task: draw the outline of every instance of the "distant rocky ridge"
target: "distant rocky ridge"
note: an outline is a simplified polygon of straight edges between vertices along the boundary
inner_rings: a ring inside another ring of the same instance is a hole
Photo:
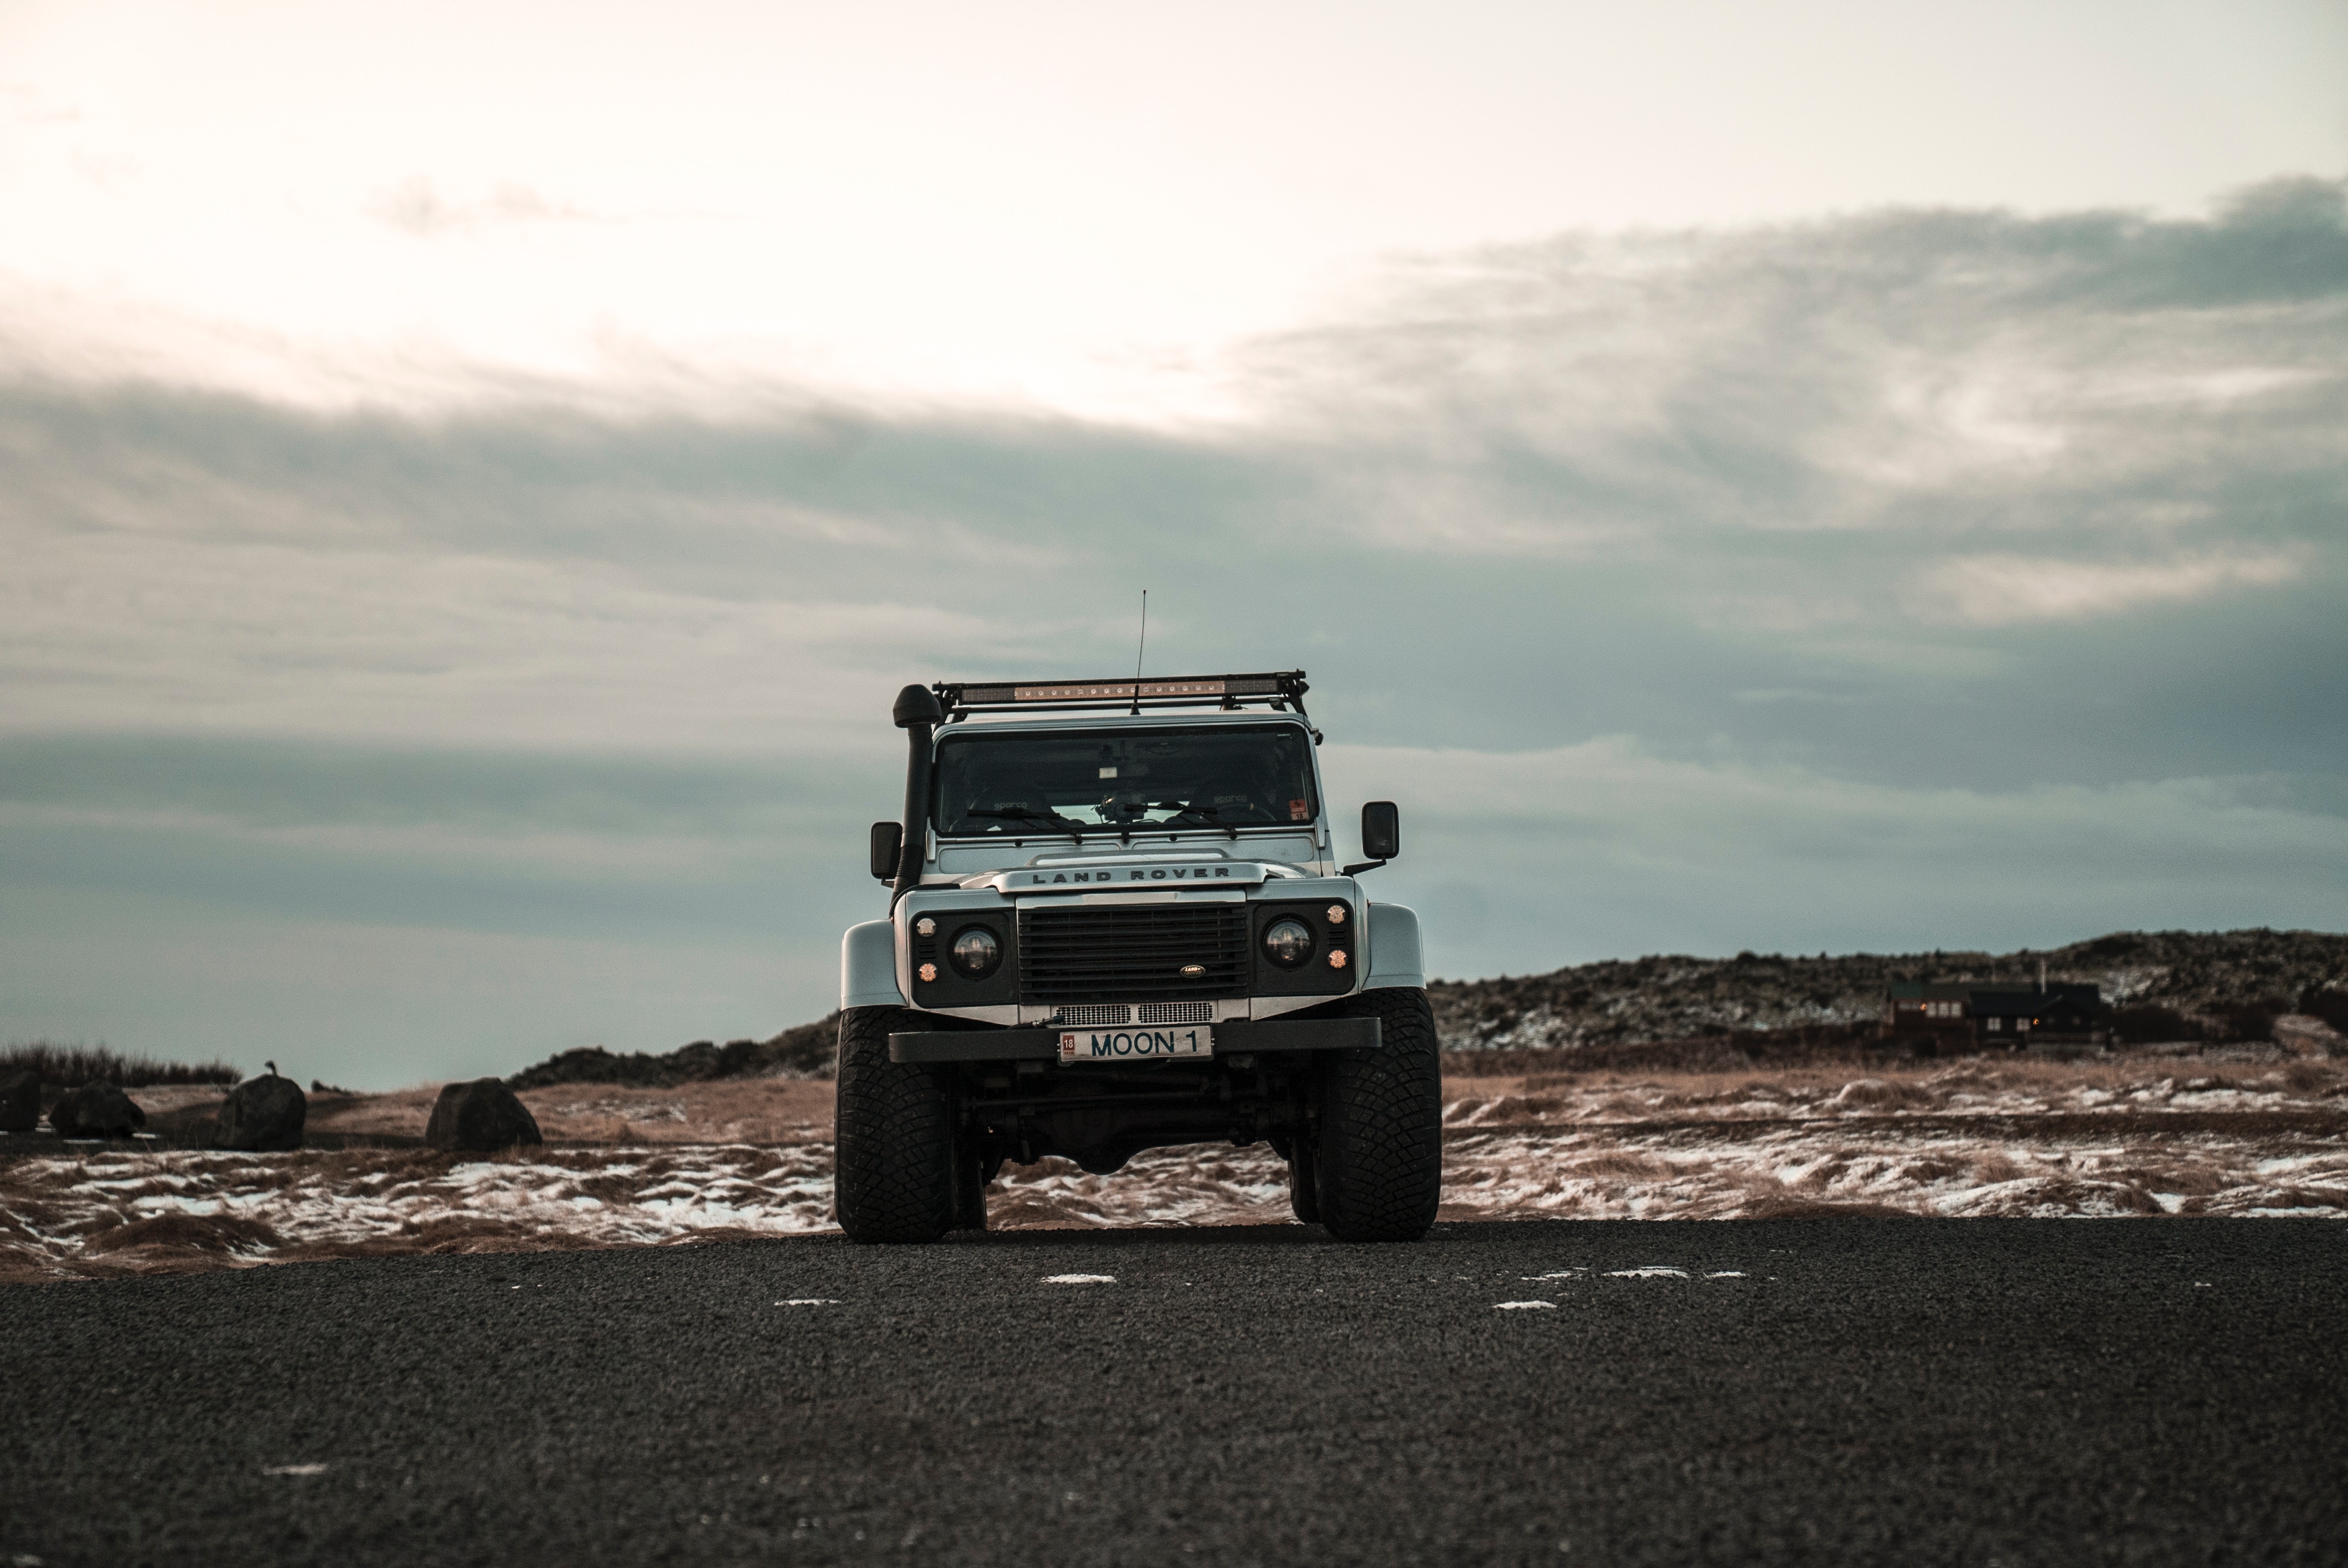
[[[2311,1012],[2348,1033],[2348,935],[2260,929],[2218,933],[2118,933],[2057,948],[1994,955],[1966,951],[1807,958],[1746,953],[1729,958],[1659,956],[1568,967],[1544,975],[1430,983],[1429,992],[1446,1050],[1576,1050],[1714,1040],[1830,1048],[1869,1040],[1884,1016],[1887,987],[1902,980],[2021,988],[2036,985],[2042,960],[2047,980],[2098,984],[2127,1039],[2264,1040],[2279,1017]],[[698,1041],[665,1053],[614,1053],[598,1046],[563,1052],[504,1080],[516,1090],[588,1082],[664,1088],[712,1080],[831,1075],[839,1019],[836,1013],[762,1040]]]
[[[1755,1034],[1796,1033],[1858,1040],[1884,1018],[1887,988],[1899,980],[2020,988],[2036,985],[2043,961],[2046,980],[2097,984],[2125,1038],[2254,1040],[2269,1038],[2275,1018],[2309,1011],[2348,1028],[2348,935],[2258,928],[2220,933],[2124,932],[2048,950],[1799,957],[1743,953],[1731,959],[1661,956],[1575,966],[1536,976],[1432,983],[1428,989],[1446,1050],[1579,1049]]]
[[[664,1054],[613,1053],[599,1046],[564,1051],[504,1080],[510,1088],[520,1090],[582,1082],[663,1088],[703,1081],[765,1077],[829,1077],[832,1071],[839,1017],[835,1013],[817,1021],[796,1026],[767,1040],[738,1040],[721,1046],[712,1041],[696,1041]]]

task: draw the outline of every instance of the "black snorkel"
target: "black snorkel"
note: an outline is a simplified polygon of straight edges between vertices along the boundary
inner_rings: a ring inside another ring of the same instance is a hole
[[[902,842],[891,905],[921,884],[928,832],[929,802],[932,787],[933,731],[944,717],[938,697],[930,689],[910,684],[901,690],[892,707],[893,723],[909,733],[909,753]]]

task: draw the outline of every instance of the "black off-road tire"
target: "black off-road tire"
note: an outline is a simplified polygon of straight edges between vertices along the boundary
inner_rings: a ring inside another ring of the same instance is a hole
[[[1293,1216],[1302,1224],[1315,1225],[1321,1223],[1313,1162],[1310,1144],[1300,1140],[1294,1146],[1288,1161],[1288,1187]]]
[[[1334,1010],[1341,1016],[1377,1018],[1383,1042],[1376,1051],[1328,1052],[1320,1064],[1320,1122],[1313,1161],[1320,1220],[1334,1238],[1350,1242],[1418,1240],[1435,1222],[1440,1195],[1442,1152],[1439,1055],[1430,1004],[1421,989],[1379,989],[1350,996]]]
[[[942,1073],[930,1067],[890,1061],[888,1034],[922,1027],[918,1014],[894,1008],[859,1008],[843,1012],[839,1035],[835,1109],[835,1212],[849,1238],[859,1243],[923,1243],[937,1240],[957,1218],[957,1155],[950,1091]]]

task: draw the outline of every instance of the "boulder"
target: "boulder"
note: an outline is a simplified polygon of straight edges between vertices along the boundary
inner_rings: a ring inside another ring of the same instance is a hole
[[[511,1090],[495,1077],[445,1085],[436,1102],[427,1123],[425,1141],[433,1148],[478,1152],[500,1150],[519,1144],[539,1144],[544,1142],[532,1114]]]
[[[36,1130],[40,1118],[39,1092],[41,1081],[37,1072],[26,1069],[0,1075],[0,1132],[28,1132]]]
[[[213,1141],[215,1148],[254,1152],[294,1150],[302,1146],[307,1099],[296,1082],[271,1072],[240,1083],[229,1092],[218,1114]]]
[[[146,1113],[114,1083],[100,1079],[67,1091],[48,1112],[51,1125],[61,1137],[84,1139],[130,1136],[146,1124]]]

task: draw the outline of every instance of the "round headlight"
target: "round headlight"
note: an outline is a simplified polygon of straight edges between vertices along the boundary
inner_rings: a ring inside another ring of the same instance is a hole
[[[1302,921],[1292,917],[1282,917],[1266,927],[1262,938],[1262,949],[1266,957],[1280,967],[1294,968],[1309,961],[1313,952],[1314,939],[1311,931]]]
[[[951,959],[957,971],[971,979],[982,979],[992,974],[1000,962],[1002,950],[1000,941],[993,931],[983,927],[972,926],[956,934],[950,948]]]

